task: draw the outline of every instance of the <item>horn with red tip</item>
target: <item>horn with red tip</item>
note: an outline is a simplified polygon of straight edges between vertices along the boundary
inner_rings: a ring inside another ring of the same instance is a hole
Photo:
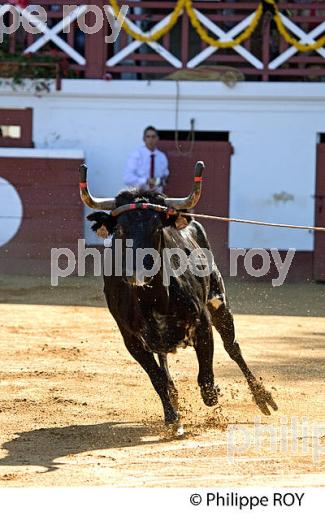
[[[203,171],[205,167],[204,163],[202,161],[198,161],[195,166],[194,180],[192,190],[188,196],[184,198],[166,198],[165,201],[167,205],[178,210],[186,209],[190,209],[195,207],[199,201],[201,195],[202,187],[202,177]]]

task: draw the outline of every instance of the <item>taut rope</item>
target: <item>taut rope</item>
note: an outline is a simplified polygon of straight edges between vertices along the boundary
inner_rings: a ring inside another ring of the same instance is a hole
[[[281,228],[298,229],[321,232],[325,232],[325,227],[306,226],[300,225],[296,225],[273,223],[259,221],[242,219],[214,216],[202,214],[182,213],[182,215],[186,216],[190,216],[195,218],[199,218],[215,220],[227,222],[232,222],[248,224],[264,226]]]

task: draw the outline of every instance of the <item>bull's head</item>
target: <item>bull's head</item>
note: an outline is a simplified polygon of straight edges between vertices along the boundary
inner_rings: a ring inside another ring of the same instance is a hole
[[[162,231],[167,225],[180,229],[185,228],[189,220],[181,214],[182,210],[194,208],[200,199],[204,165],[201,161],[196,163],[193,186],[190,194],[184,198],[170,198],[151,192],[141,192],[134,190],[122,192],[116,198],[100,199],[92,197],[88,190],[87,181],[87,168],[85,164],[80,167],[80,190],[81,198],[86,206],[94,209],[109,210],[109,213],[98,211],[88,216],[87,219],[94,222],[92,228],[102,239],[112,235],[112,248],[117,239],[121,240],[124,248],[128,247],[133,249],[134,260],[139,250],[156,250],[160,255],[162,239]],[[143,258],[143,266],[147,271],[151,269],[153,262],[153,257],[149,254]],[[128,282],[136,281],[135,273],[127,273]],[[123,276],[125,273],[125,257],[123,253]],[[137,265],[135,261],[132,265]]]

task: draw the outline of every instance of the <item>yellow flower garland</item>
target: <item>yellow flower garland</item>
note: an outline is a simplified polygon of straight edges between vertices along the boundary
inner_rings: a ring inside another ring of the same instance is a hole
[[[276,0],[266,0],[266,2],[274,7],[275,11],[274,19],[277,26],[279,33],[284,37],[285,41],[296,48],[301,52],[313,51],[322,48],[325,44],[325,35],[312,44],[305,44],[301,43],[295,38],[291,36],[285,27],[281,19],[280,12],[275,1]]]
[[[159,30],[147,36],[134,32],[125,19],[123,23],[123,28],[129,36],[130,35],[134,39],[145,43],[157,41],[170,31],[177,21],[182,11],[186,0],[178,0],[174,10],[172,11],[170,19],[168,23],[163,27]],[[118,16],[119,10],[118,4],[116,0],[109,0],[114,12],[115,16]]]
[[[197,17],[192,5],[192,0],[178,0],[175,7],[170,16],[169,22],[162,28],[148,35],[139,34],[131,28],[126,18],[123,23],[123,30],[134,39],[146,43],[157,41],[170,31],[176,23],[183,10],[186,9],[188,16],[193,27],[203,41],[209,45],[219,48],[232,48],[242,43],[252,35],[256,28],[263,14],[263,3],[261,2],[258,6],[254,16],[249,26],[236,38],[230,41],[223,42],[210,36]],[[312,44],[305,44],[301,43],[295,38],[291,36],[282,22],[279,9],[275,0],[265,0],[265,2],[273,6],[274,10],[274,19],[278,30],[287,43],[293,46],[301,52],[304,52],[317,50],[325,46],[325,35]],[[108,0],[113,9],[115,16],[118,16],[119,10],[119,6],[116,0]]]
[[[199,35],[203,41],[211,46],[214,46],[218,48],[231,48],[236,46],[240,44],[249,38],[255,30],[263,14],[263,6],[261,2],[257,9],[254,17],[251,23],[241,35],[234,39],[230,41],[223,42],[212,37],[210,37],[198,19],[192,6],[192,0],[185,0],[186,9],[192,25]]]

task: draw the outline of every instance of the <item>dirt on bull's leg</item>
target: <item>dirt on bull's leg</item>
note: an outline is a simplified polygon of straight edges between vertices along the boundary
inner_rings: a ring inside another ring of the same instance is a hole
[[[268,415],[272,415],[271,414],[267,406],[268,405],[275,411],[279,409],[273,398],[271,392],[267,391],[262,383],[257,381],[254,377],[254,380],[248,382],[250,389],[252,393],[253,399],[264,415]]]

